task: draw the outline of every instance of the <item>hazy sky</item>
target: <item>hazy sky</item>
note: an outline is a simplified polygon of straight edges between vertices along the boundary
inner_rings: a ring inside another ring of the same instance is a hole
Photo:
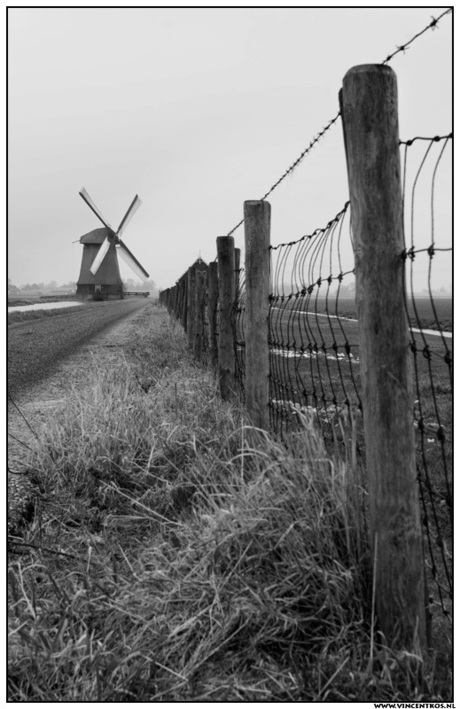
[[[175,9],[171,8],[13,8],[8,11],[8,141],[9,275],[15,284],[77,280],[83,246],[74,242],[83,234],[101,225],[77,193],[84,185],[108,221],[116,228],[136,192],[144,202],[122,237],[160,288],[172,286],[199,255],[207,262],[216,258],[215,237],[226,234],[241,220],[244,200],[261,198],[338,110],[338,93],[345,72],[356,64],[379,63],[444,11],[445,6],[418,8]],[[452,129],[452,15],[447,16],[389,63],[398,75],[401,138],[448,134]],[[272,206],[272,244],[293,240],[324,225],[342,208],[348,197],[341,123],[337,123],[300,165],[268,198]],[[451,284],[451,276],[438,268],[442,262],[438,260],[434,287]],[[447,246],[451,240],[449,223],[440,230]],[[243,245],[243,227],[234,232],[237,247]],[[448,199],[441,208],[450,211]]]

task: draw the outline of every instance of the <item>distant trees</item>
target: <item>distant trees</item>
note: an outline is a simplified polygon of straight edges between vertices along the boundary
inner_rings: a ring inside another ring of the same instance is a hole
[[[157,287],[154,281],[150,279],[144,282],[138,281],[131,278],[128,278],[123,280],[123,289],[126,291],[149,291],[153,295],[158,291]]]
[[[343,296],[354,297],[356,292],[356,285],[355,281],[352,282],[346,285],[341,286],[340,289],[340,294]]]
[[[19,290],[16,285],[13,284],[11,278],[8,278],[8,295],[10,295],[17,294]]]
[[[39,282],[27,283],[19,288],[13,285],[10,278],[8,278],[8,292],[17,292],[27,294],[51,293],[56,290],[63,291],[68,291],[72,292],[76,291],[76,283],[73,281],[60,285],[54,280],[47,283]],[[15,287],[17,291],[14,291]]]

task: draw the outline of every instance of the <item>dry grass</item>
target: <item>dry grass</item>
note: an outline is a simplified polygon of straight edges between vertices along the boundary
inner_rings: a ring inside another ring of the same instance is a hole
[[[113,369],[106,371],[95,364],[93,385],[82,395],[70,391],[67,404],[52,422],[29,464],[40,486],[33,521],[12,546],[9,580],[10,598],[9,697],[11,701],[410,701],[450,699],[449,676],[440,677],[437,657],[424,662],[409,651],[397,654],[372,642],[370,563],[362,519],[362,484],[352,466],[326,457],[321,441],[309,424],[283,444],[251,428],[239,406],[221,403],[212,376],[195,365],[185,353],[185,337],[163,310],[146,309],[145,332]]]

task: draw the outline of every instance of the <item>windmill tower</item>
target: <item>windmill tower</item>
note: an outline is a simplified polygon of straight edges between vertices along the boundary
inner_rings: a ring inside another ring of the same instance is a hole
[[[84,247],[80,273],[77,283],[77,294],[99,296],[104,298],[110,295],[122,296],[122,283],[118,260],[118,254],[143,281],[147,280],[149,275],[122,241],[120,237],[130,220],[141,204],[141,199],[136,195],[121,222],[116,232],[104,218],[83,187],[79,194],[105,227],[95,229],[79,238]]]

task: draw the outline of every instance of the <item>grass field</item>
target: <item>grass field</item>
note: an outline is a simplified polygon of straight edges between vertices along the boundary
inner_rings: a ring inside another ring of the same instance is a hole
[[[371,563],[363,514],[363,482],[356,467],[328,454],[316,427],[311,425],[281,442],[267,434],[259,438],[249,426],[243,408],[220,400],[214,377],[191,360],[182,330],[162,309],[145,308],[138,332],[112,369],[93,363],[84,392],[63,391],[62,410],[51,418],[28,466],[38,484],[34,517],[19,539],[12,539],[9,572],[9,701],[291,702],[452,701],[450,632],[441,627],[434,653],[423,660],[412,647],[396,652],[378,642],[372,623]]]
[[[415,296],[413,299],[409,297],[407,301],[408,314],[410,325],[416,328],[437,330],[440,329],[450,332],[452,331],[452,298],[440,298],[435,296],[433,300],[434,307],[429,297]],[[355,299],[340,296],[336,313],[336,307],[335,298],[331,297],[328,303],[329,312],[342,316],[357,319],[357,312]],[[326,298],[318,298],[317,302],[312,297],[310,300],[310,307],[314,302],[318,312],[326,313]],[[311,307],[309,309],[313,310],[315,308]]]

